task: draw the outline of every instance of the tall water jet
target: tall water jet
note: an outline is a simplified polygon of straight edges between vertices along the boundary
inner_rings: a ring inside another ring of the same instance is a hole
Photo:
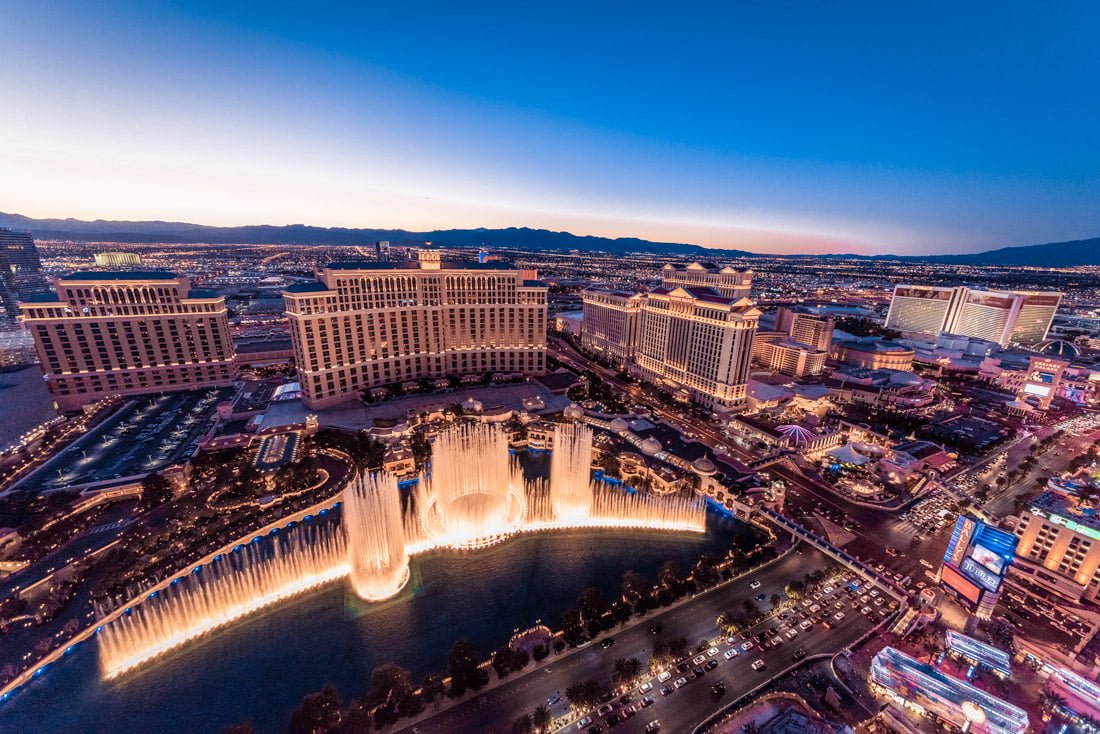
[[[558,424],[555,428],[550,471],[550,498],[554,513],[558,520],[565,523],[577,523],[591,516],[592,490],[590,486],[593,437],[592,430],[586,425],[580,423]]]
[[[468,424],[451,428],[441,433],[433,442],[430,472],[418,482],[414,501],[427,546],[478,547],[496,542],[516,532],[522,526],[526,513],[525,484],[521,467],[509,454],[507,436],[499,427],[480,424]]]
[[[344,534],[334,524],[315,528],[300,526],[294,531],[271,539],[270,543],[250,543],[179,580],[104,626],[98,633],[100,667],[104,678],[112,678],[164,653],[260,609],[347,574]]]
[[[357,595],[367,601],[383,600],[397,594],[409,579],[409,556],[407,551],[404,521],[396,477],[389,473],[356,476],[344,490],[342,522],[347,535],[347,546],[351,585]]]

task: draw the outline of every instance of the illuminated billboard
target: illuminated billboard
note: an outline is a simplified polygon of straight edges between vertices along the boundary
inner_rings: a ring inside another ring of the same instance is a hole
[[[1014,534],[1003,531],[969,517],[959,516],[944,557],[944,564],[941,570],[941,582],[964,600],[976,607],[991,608],[1001,587],[1005,574],[1015,555],[1018,539]]]
[[[1030,384],[1031,383],[1024,385],[1023,390],[1024,394],[1034,395],[1043,398],[1048,397],[1051,391],[1050,387],[1042,385]]]
[[[952,566],[946,565],[942,568],[941,575],[941,582],[973,605],[977,605],[980,600],[982,592],[981,588],[965,577]]]

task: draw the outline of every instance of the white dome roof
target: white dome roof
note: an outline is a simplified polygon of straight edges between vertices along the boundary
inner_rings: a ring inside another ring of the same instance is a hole
[[[574,403],[566,407],[563,412],[564,417],[575,420],[584,417],[584,411],[582,407]]]
[[[643,441],[640,446],[640,450],[647,455],[652,456],[660,452],[662,448],[662,444],[657,439],[650,437]]]
[[[717,466],[706,457],[701,457],[690,464],[692,469],[692,470],[701,475],[707,476],[712,475],[717,472]]]
[[[615,418],[610,423],[610,430],[616,433],[621,433],[629,428],[628,422],[622,418]]]
[[[475,412],[481,412],[483,409],[483,404],[472,396],[461,402],[463,409]]]

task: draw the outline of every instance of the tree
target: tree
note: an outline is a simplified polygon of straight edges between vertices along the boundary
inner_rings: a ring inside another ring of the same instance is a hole
[[[548,734],[552,723],[552,716],[547,706],[540,703],[534,710],[532,717],[532,724],[535,732],[539,734]]]
[[[431,673],[424,676],[421,688],[424,701],[427,703],[432,703],[438,700],[445,692],[445,687],[442,677],[437,674]]]
[[[805,583],[796,580],[790,582],[785,585],[785,591],[788,598],[794,600],[800,599],[802,597],[805,590]]]
[[[340,698],[335,688],[327,684],[320,692],[307,695],[303,700],[298,709],[292,714],[288,728],[289,734],[314,734],[318,731],[325,732],[339,723],[340,717]]]
[[[370,684],[364,703],[370,708],[382,706],[392,709],[401,701],[412,692],[412,685],[411,676],[409,672],[393,663],[387,663],[375,668],[371,673]]]
[[[468,690],[478,690],[487,680],[487,675],[478,666],[478,662],[473,649],[469,642],[465,640],[459,640],[454,645],[448,656],[449,664],[449,671],[452,682],[449,696],[456,697],[463,695]]]
[[[723,634],[727,636],[731,636],[737,633],[741,628],[741,624],[732,612],[721,612],[716,619],[716,625]]]
[[[139,509],[144,512],[163,505],[172,498],[172,488],[170,483],[162,474],[154,472],[147,475],[141,482],[141,497],[139,503]]]
[[[643,664],[638,658],[634,657],[628,658],[619,658],[614,662],[612,680],[621,686],[628,686],[634,682],[641,674],[643,670]]]
[[[770,597],[769,601],[770,601],[772,608],[777,608],[782,601],[782,597],[777,593],[773,593]]]
[[[512,724],[511,730],[512,734],[530,734],[533,730],[533,723],[530,714],[525,713],[515,719]]]
[[[515,652],[508,644],[498,649],[493,653],[491,663],[498,677],[502,679],[506,677],[513,669],[515,662]]]
[[[572,708],[579,709],[586,707],[585,690],[585,686],[583,682],[579,681],[574,681],[567,686],[565,692],[565,697]]]

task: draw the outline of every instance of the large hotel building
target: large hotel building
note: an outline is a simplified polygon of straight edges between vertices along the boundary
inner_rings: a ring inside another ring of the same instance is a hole
[[[1055,292],[1011,291],[985,291],[962,286],[950,287],[911,285],[897,285],[894,290],[885,326],[902,332],[945,333],[981,338],[1005,347],[1011,345],[1031,346],[1045,339],[1063,294]]]
[[[50,394],[61,410],[74,410],[109,395],[129,395],[228,384],[235,378],[234,353],[223,296],[190,287],[188,279],[168,272],[81,272],[55,280],[56,292],[45,293],[21,302],[24,322],[32,334]]]
[[[584,305],[582,344],[625,362],[633,355],[633,368],[647,381],[683,391],[696,403],[715,411],[722,411],[737,407],[745,401],[754,339],[760,313],[747,297],[753,273],[706,264],[693,263],[685,267],[666,265],[663,269],[661,286],[645,294],[630,294],[587,290],[583,293]]]
[[[437,251],[423,251],[418,263],[357,262],[329,264],[317,274],[318,282],[292,285],[283,292],[305,405],[321,409],[357,398],[363,390],[413,380],[465,374],[542,374],[545,370],[548,288],[530,273],[501,262],[443,264]]]

